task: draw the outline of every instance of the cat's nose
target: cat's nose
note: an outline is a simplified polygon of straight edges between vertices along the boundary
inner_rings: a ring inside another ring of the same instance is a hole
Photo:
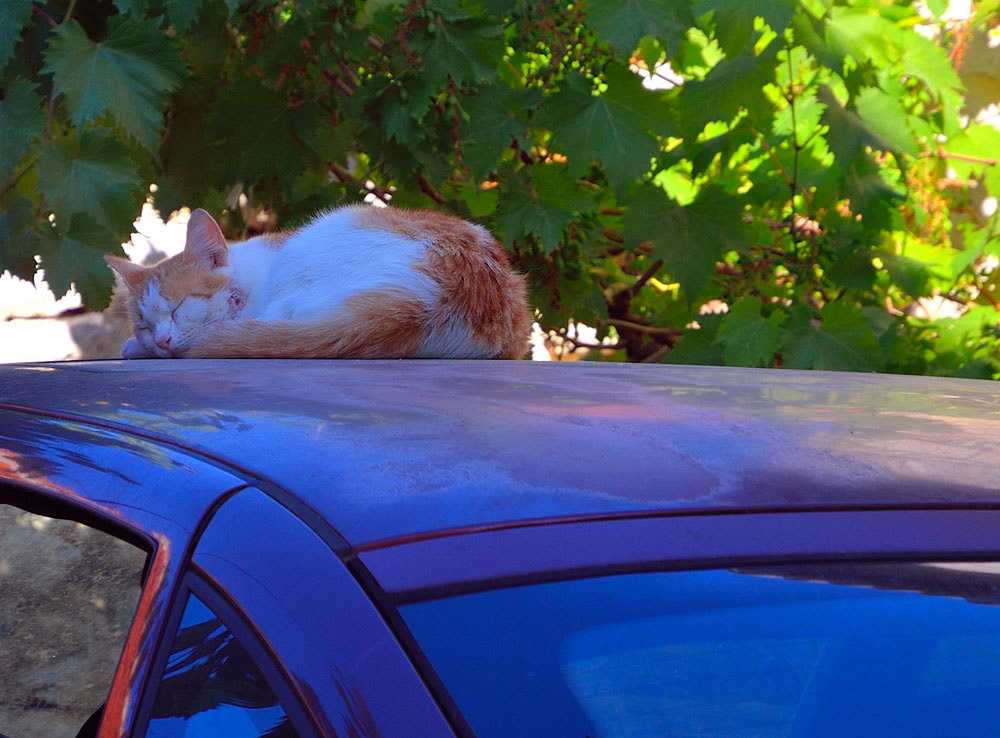
[[[168,350],[172,339],[170,336],[164,336],[155,340],[156,345],[162,349]]]

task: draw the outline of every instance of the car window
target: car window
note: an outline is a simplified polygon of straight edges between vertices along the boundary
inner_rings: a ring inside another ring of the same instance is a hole
[[[74,738],[89,718],[103,706],[138,603],[146,552],[113,536],[80,523],[33,514],[16,507],[0,504],[0,734],[14,738]]]
[[[229,738],[296,738],[298,734],[272,688],[244,646],[214,612],[195,593],[190,593],[168,655],[154,701],[145,735],[150,738],[185,738],[225,736]]]
[[[501,589],[402,606],[400,612],[439,677],[478,738],[564,736],[571,738],[634,736],[851,736],[855,735],[1000,736],[995,707],[1000,684],[1000,569],[994,565],[871,564],[863,566],[793,567],[747,571],[716,570],[633,574]]]

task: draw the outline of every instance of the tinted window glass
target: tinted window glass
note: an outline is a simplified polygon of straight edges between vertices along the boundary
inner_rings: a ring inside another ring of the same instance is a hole
[[[630,575],[528,586],[461,596],[401,607],[405,620],[479,738],[671,736],[985,736],[1000,735],[995,709],[1000,686],[1000,579],[988,566],[911,564],[769,569],[744,572],[714,570]]]
[[[8,505],[0,505],[0,733],[15,738],[73,738],[92,714],[104,704],[139,599],[145,552],[112,536],[72,521],[42,517]]]
[[[146,735],[158,738],[181,738],[225,736],[229,738],[294,738],[297,734],[270,686],[245,649],[226,626],[199,598],[190,594],[159,685]]]

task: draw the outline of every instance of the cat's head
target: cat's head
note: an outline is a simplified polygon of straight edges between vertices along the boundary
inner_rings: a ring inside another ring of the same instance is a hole
[[[243,306],[243,297],[239,290],[229,285],[229,253],[224,237],[218,225],[206,211],[198,209],[192,213],[187,226],[187,238],[184,251],[149,268],[114,256],[104,256],[107,262],[121,277],[131,294],[130,304],[135,338],[145,355],[163,358],[182,357],[206,327],[218,321],[235,317]]]

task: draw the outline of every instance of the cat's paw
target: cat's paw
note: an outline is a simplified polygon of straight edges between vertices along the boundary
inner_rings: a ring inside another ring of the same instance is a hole
[[[153,355],[146,351],[135,337],[129,339],[122,345],[121,352],[122,358],[129,359],[154,358]]]

